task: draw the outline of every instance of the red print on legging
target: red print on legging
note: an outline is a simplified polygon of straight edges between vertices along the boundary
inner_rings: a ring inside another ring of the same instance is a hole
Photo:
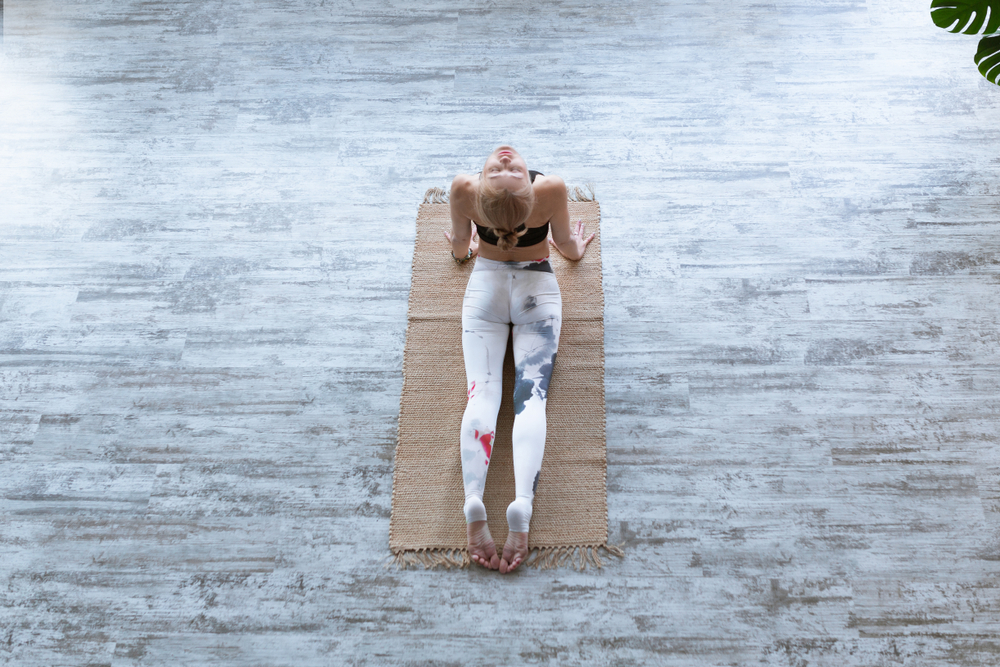
[[[488,465],[491,454],[491,447],[494,435],[494,432],[480,434],[478,430],[475,430],[475,438],[480,441],[486,454],[487,459],[486,462]]]
[[[475,387],[475,381],[473,381],[473,382],[467,393],[467,400],[471,400]]]

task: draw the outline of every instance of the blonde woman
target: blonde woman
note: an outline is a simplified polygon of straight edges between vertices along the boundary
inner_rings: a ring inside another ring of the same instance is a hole
[[[585,236],[582,220],[572,229],[568,212],[566,187],[562,179],[528,170],[524,159],[512,147],[504,145],[492,151],[479,174],[455,176],[450,193],[452,233],[445,232],[455,259],[461,263],[477,257],[465,291],[462,319],[462,342],[469,398],[461,426],[460,443],[465,495],[464,511],[471,559],[479,565],[505,573],[513,571],[527,557],[529,523],[540,474],[546,435],[546,396],[558,347],[562,316],[560,290],[548,258],[549,244],[570,260],[580,260],[595,235]],[[488,529],[482,499],[501,398],[502,369],[510,323],[513,327],[515,373],[512,451],[515,475],[515,498],[507,508],[508,538],[500,556]]]

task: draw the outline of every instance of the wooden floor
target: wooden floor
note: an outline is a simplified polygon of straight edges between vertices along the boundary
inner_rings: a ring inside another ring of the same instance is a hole
[[[1000,646],[1000,90],[976,73],[976,38],[935,29],[925,1],[505,1],[478,3],[413,0],[6,0],[0,80],[0,664],[28,666],[611,665],[933,666],[998,664]],[[386,569],[393,464],[415,215],[425,190],[477,170],[492,147],[510,142],[532,167],[576,185],[593,182],[603,210],[609,534],[628,554],[600,571],[526,570],[516,574]]]

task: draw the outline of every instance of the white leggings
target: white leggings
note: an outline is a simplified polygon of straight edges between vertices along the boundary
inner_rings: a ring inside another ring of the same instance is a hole
[[[503,367],[509,324],[513,324],[513,350],[515,366],[513,397],[515,415],[512,436],[512,450],[515,478],[515,499],[507,508],[508,527],[513,532],[528,532],[533,500],[538,483],[546,438],[546,398],[560,336],[562,303],[558,283],[547,259],[527,262],[502,262],[478,257],[465,291],[462,317],[464,358],[467,376],[468,402],[463,418],[460,438],[465,497],[464,513],[468,522],[487,519],[482,500],[501,399]]]

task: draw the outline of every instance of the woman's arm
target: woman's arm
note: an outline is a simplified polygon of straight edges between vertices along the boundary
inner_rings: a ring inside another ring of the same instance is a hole
[[[555,210],[550,218],[552,237],[549,242],[563,255],[570,260],[578,260],[582,258],[588,245],[596,235],[593,233],[586,237],[583,221],[578,221],[574,229],[571,229],[566,186],[563,180],[556,176],[546,178],[552,183],[546,187],[551,187],[551,200],[556,202]]]
[[[467,213],[471,205],[469,180],[466,175],[460,174],[453,179],[449,198],[452,227],[451,235],[445,230],[445,236],[451,244],[453,256],[460,259],[466,256],[471,248],[473,256],[478,252],[478,244],[474,238],[474,225]]]

